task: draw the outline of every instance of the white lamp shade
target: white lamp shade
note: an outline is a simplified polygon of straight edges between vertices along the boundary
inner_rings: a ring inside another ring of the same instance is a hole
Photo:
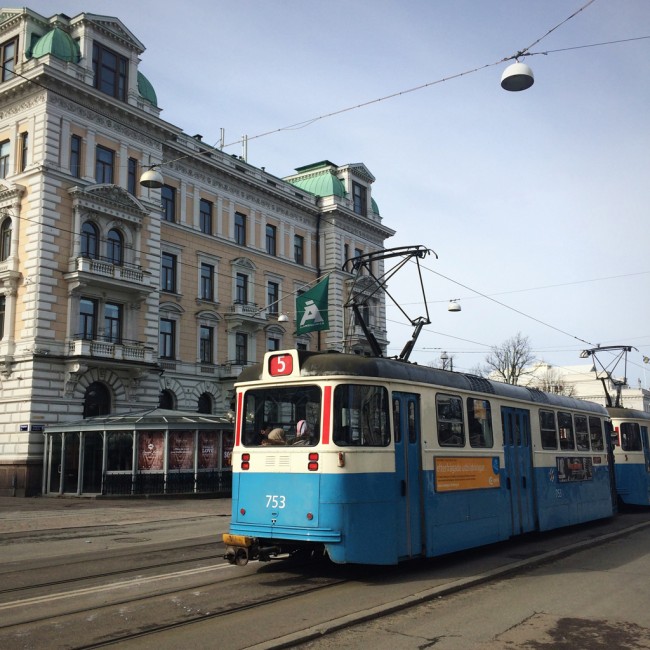
[[[526,64],[517,62],[507,67],[504,71],[501,80],[501,87],[508,91],[521,91],[530,88],[534,82],[534,76],[530,67]]]
[[[164,179],[162,173],[155,167],[153,167],[148,169],[141,175],[140,180],[140,184],[145,187],[149,188],[153,188],[157,189],[162,187],[164,183]]]

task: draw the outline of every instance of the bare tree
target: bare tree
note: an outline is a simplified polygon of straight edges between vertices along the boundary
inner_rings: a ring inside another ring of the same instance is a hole
[[[521,332],[517,334],[498,346],[493,346],[490,353],[485,360],[489,372],[495,379],[511,384],[518,384],[520,377],[524,374],[524,370],[534,359],[528,337],[522,336]]]

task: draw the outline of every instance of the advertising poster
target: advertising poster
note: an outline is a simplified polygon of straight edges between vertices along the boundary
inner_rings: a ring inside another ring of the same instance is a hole
[[[587,480],[592,480],[593,476],[593,465],[591,457],[559,457],[556,459],[557,465],[558,482],[569,482]]]
[[[232,452],[234,444],[234,434],[230,432],[224,432],[222,435],[223,457],[222,462],[222,468],[231,467],[232,463]]]
[[[145,431],[138,434],[138,470],[163,470],[164,466],[164,433],[161,431]]]
[[[199,431],[199,446],[198,469],[216,469],[217,467],[218,454],[217,431]]]
[[[194,465],[194,431],[177,431],[171,430],[169,433],[169,457],[168,466],[169,470],[184,470],[193,469]]]
[[[499,461],[497,457],[449,457],[445,458],[435,458],[434,462],[435,476],[435,490],[440,492],[492,488],[500,488]]]

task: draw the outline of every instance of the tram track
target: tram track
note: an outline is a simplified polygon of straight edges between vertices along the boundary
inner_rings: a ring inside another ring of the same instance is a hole
[[[195,555],[187,559],[167,560],[138,565],[134,567],[103,571],[95,571],[89,574],[38,582],[10,587],[0,587],[0,608],[2,604],[2,597],[6,595],[67,585],[85,581],[112,578],[159,569],[198,563],[206,561],[211,561],[223,554],[223,545],[219,543],[211,543],[214,547],[213,552],[203,555]],[[12,572],[3,573],[3,584],[12,578],[13,573],[24,580],[29,578],[30,573],[38,576],[46,567],[40,566],[36,568],[19,570]],[[67,562],[63,564],[50,565],[50,568],[64,569],[73,572],[77,569],[83,570],[89,565],[88,557],[75,562]],[[177,547],[175,551],[198,548],[192,544],[182,547]],[[135,557],[150,555],[148,553],[140,552],[127,557],[131,560]],[[103,560],[108,561],[109,557]]]
[[[232,616],[310,594],[345,582],[345,577],[305,576],[304,567],[292,561],[261,567],[251,562],[251,573],[242,576],[242,569],[223,562],[191,569],[156,574],[148,577],[136,576],[132,579],[99,584],[94,586],[72,588],[75,581],[67,582],[67,589],[30,598],[23,590],[24,597],[0,604],[0,647],[11,648],[96,648],[110,646],[137,639],[143,639],[200,623]],[[6,616],[12,612],[24,613],[11,623]],[[67,641],[57,644],[61,629],[66,630]]]

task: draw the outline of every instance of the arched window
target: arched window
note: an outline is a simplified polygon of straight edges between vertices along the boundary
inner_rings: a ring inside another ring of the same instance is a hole
[[[98,228],[91,222],[87,221],[82,225],[81,238],[81,255],[84,257],[88,257],[96,260],[99,256],[99,252],[98,247],[99,241]]]
[[[11,253],[12,220],[10,218],[6,218],[2,223],[0,230],[0,261],[7,260]]]
[[[175,408],[175,399],[174,395],[172,391],[166,389],[160,392],[159,397],[159,408],[163,409],[172,410]]]
[[[123,265],[123,238],[121,233],[117,229],[112,229],[108,232],[107,245],[107,257],[114,265]]]
[[[102,382],[93,382],[86,390],[84,397],[84,402],[83,417],[85,418],[111,414],[111,399],[109,390]]]
[[[212,396],[206,392],[201,394],[198,400],[198,413],[205,414],[212,414]]]

